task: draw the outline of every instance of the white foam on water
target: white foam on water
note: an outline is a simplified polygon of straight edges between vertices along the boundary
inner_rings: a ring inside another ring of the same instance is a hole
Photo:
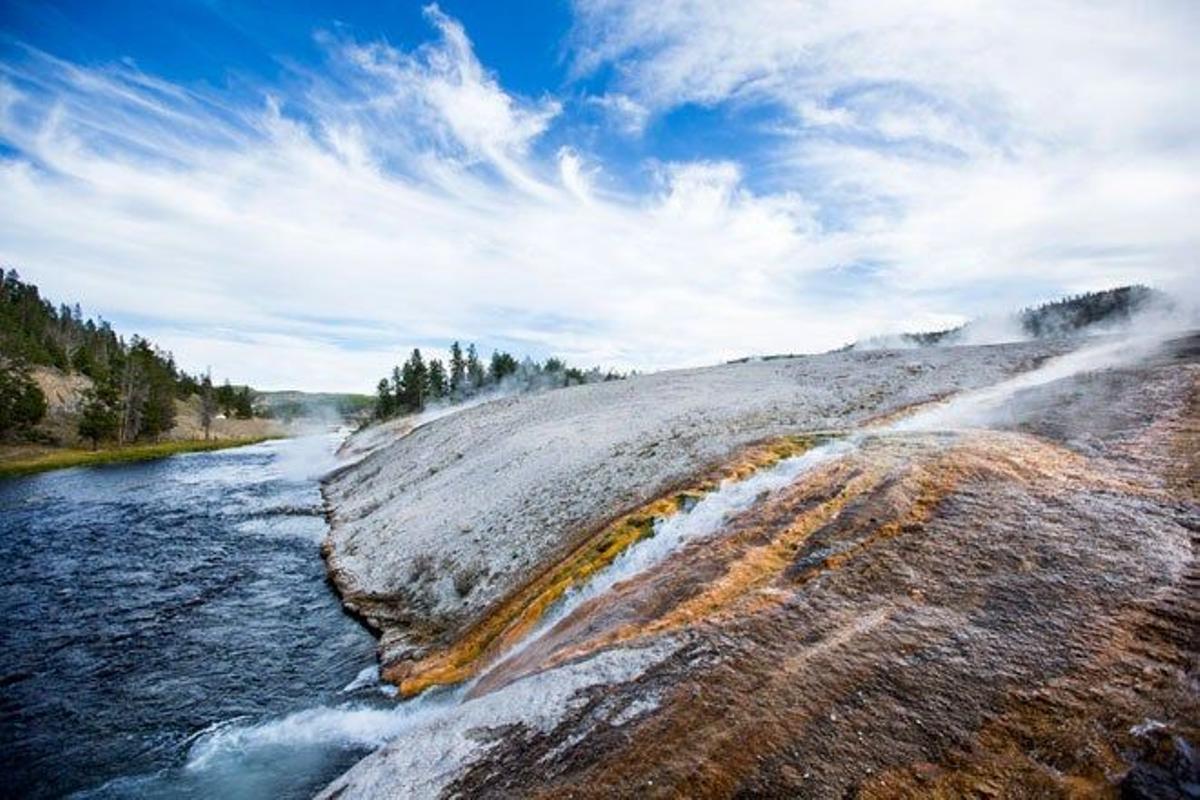
[[[98,786],[77,791],[67,796],[71,800],[93,800],[93,798],[124,797],[137,797],[150,794],[147,790],[153,787],[154,783],[163,779],[169,771],[165,768],[151,773],[136,775],[119,776],[103,783]]]
[[[378,665],[371,665],[361,670],[352,681],[341,690],[342,693],[349,693],[378,684],[380,676]]]
[[[188,754],[187,769],[193,771],[233,766],[242,758],[262,755],[267,751],[278,749],[293,750],[303,748],[374,748],[386,743],[410,727],[420,725],[422,720],[436,715],[439,707],[447,705],[446,699],[429,696],[392,708],[371,707],[361,704],[349,704],[332,707],[320,706],[295,712],[279,719],[252,725],[235,725],[225,726],[199,738],[192,746]]]
[[[547,732],[575,707],[575,694],[591,685],[613,685],[633,679],[675,650],[675,643],[663,642],[649,648],[611,650],[584,661],[527,677],[489,695],[463,701],[464,689],[432,692],[386,709],[353,704],[308,709],[260,724],[222,726],[199,738],[191,747],[185,769],[192,772],[215,771],[236,773],[243,762],[262,761],[277,752],[293,753],[303,749],[374,748],[402,739],[403,745],[387,749],[394,796],[431,796],[485,745],[472,731],[516,724]]]

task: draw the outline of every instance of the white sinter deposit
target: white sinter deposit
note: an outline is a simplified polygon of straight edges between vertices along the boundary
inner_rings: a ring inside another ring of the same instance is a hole
[[[1061,341],[899,351],[847,352],[658,373],[624,380],[500,399],[437,418],[410,431],[406,423],[368,429],[349,441],[345,450],[366,456],[330,476],[324,488],[332,525],[326,548],[331,574],[346,604],[382,632],[381,655],[385,663],[418,655],[431,643],[449,643],[489,606],[530,579],[537,569],[616,515],[649,500],[756,441],[788,433],[851,428],[874,417],[959,392],[993,384],[1070,349],[1073,343]]]

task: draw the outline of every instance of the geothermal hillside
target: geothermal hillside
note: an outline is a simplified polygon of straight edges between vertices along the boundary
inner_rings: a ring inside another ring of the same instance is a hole
[[[1105,796],[1184,797],[1195,781],[1200,730],[1197,660],[1200,620],[1195,550],[1200,529],[1200,338],[1191,335],[1153,346],[1128,341],[1040,342],[987,347],[857,352],[676,372],[499,401],[435,420],[412,431],[367,432],[364,457],[330,478],[325,489],[333,528],[325,547],[331,575],[347,604],[381,634],[382,675],[411,699],[398,705],[394,739],[328,788],[327,797],[430,796]]]

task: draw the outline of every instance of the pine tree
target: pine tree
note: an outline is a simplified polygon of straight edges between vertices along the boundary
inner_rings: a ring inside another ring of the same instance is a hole
[[[156,376],[151,379],[143,409],[141,425],[138,435],[144,435],[156,438],[172,429],[176,420],[175,393],[173,384],[162,376]]]
[[[129,355],[129,361],[135,363],[142,384],[138,394],[141,404],[137,427],[131,431],[131,438],[146,436],[156,438],[174,427],[176,415],[175,401],[177,373],[171,356],[158,351],[144,339],[136,339]]]
[[[429,374],[428,378],[429,396],[432,400],[440,400],[446,396],[448,390],[446,369],[440,359],[431,359],[429,363]]]
[[[24,369],[17,366],[5,366],[0,362],[0,438],[12,435],[25,435],[44,417],[47,407],[45,395]]]
[[[253,399],[249,386],[243,386],[237,391],[234,403],[234,410],[235,416],[239,419],[250,419],[254,416]]]
[[[179,372],[178,382],[176,388],[176,393],[179,398],[185,400],[200,391],[200,385],[199,380],[183,371]]]
[[[391,405],[391,414],[397,413],[401,411],[404,397],[404,382],[403,371],[400,366],[394,366],[392,371],[391,388],[392,395],[394,399]]]
[[[377,389],[377,397],[375,407],[375,416],[379,419],[385,419],[391,416],[395,410],[395,396],[392,390],[391,383],[387,378],[383,378],[379,382]]]
[[[457,398],[461,396],[465,388],[466,372],[466,364],[459,342],[455,340],[450,349],[450,361],[449,390],[452,397]]]
[[[482,388],[485,382],[485,374],[484,369],[478,357],[475,345],[472,342],[468,347],[467,351],[466,366],[466,374],[469,390],[473,393]]]
[[[223,414],[227,417],[233,416],[235,397],[235,391],[227,378],[222,386],[217,389],[216,394],[216,401]]]
[[[493,351],[490,363],[488,377],[491,382],[498,385],[505,377],[516,373],[518,368],[517,362],[511,354],[499,351]]]
[[[97,449],[101,441],[116,437],[119,427],[119,397],[115,388],[106,382],[96,384],[84,393],[84,404],[78,424],[78,432],[81,437],[91,440],[93,449]]]
[[[118,434],[118,444],[123,445],[135,439],[141,429],[148,389],[140,352],[142,342],[135,336],[128,356],[123,359],[122,368],[119,372],[120,378],[120,410]]]
[[[414,349],[410,358],[405,364],[402,371],[403,395],[403,404],[406,410],[414,413],[422,410],[428,393],[428,371],[419,349]]]

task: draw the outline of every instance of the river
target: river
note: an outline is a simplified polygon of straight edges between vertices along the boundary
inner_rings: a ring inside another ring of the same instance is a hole
[[[316,477],[332,463],[333,435],[287,440],[128,465],[64,470],[0,482],[0,536],[5,574],[0,598],[0,795],[27,797],[306,797],[369,751],[370,743],[360,738],[329,736],[313,741],[288,736],[240,750],[231,734],[316,707],[335,705],[371,710],[391,704],[374,682],[374,639],[344,612],[326,581],[318,547],[326,531]]]
[[[378,684],[373,638],[342,611],[326,580],[317,548],[326,533],[316,476],[333,465],[334,437],[300,439],[119,467],[71,470],[0,483],[0,520],[9,574],[0,596],[3,630],[2,662],[3,766],[9,795],[95,798],[244,797],[309,797],[374,748],[399,738],[404,746],[388,753],[395,796],[434,796],[481,748],[471,729],[519,725],[548,731],[564,717],[585,687],[627,682],[678,646],[671,640],[633,650],[613,649],[555,669],[537,668],[557,647],[577,640],[595,608],[622,582],[636,581],[691,542],[719,533],[728,518],[849,447],[832,442],[737,481],[727,481],[678,515],[658,521],[655,535],[633,545],[604,570],[559,600],[529,636],[476,680],[399,703]]]

